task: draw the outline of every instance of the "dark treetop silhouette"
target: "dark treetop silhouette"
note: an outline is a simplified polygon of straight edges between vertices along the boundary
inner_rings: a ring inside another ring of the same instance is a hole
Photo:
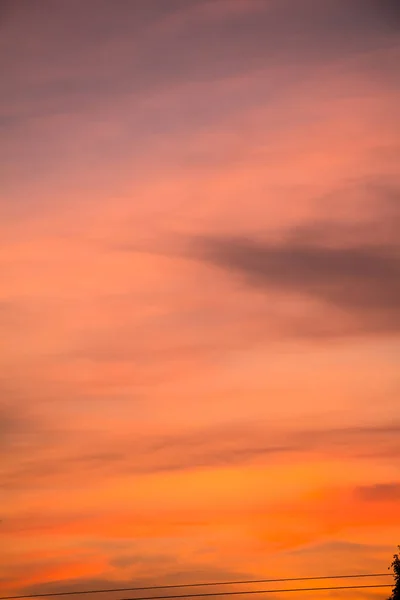
[[[400,558],[398,553],[393,556],[393,560],[389,568],[393,569],[395,581],[395,585],[392,591],[392,594],[388,600],[400,600]],[[400,552],[400,544],[398,548]]]

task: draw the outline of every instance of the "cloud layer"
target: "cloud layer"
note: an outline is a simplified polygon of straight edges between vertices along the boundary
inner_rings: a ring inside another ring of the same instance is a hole
[[[397,514],[399,445],[399,157],[400,51],[398,2],[390,0],[49,0],[0,2],[0,64],[4,89],[0,101],[0,273],[0,468],[1,508],[0,587],[11,594],[23,590],[69,590],[135,581],[168,583],[212,579],[279,577],[306,575],[385,570],[400,532]]]

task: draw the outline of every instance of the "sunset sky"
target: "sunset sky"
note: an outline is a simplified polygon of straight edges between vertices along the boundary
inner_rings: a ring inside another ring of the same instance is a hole
[[[400,538],[400,68],[400,3],[396,0],[0,0],[0,595],[168,583],[386,572]],[[318,598],[386,599],[391,590],[318,593]],[[271,599],[307,596],[268,594]]]

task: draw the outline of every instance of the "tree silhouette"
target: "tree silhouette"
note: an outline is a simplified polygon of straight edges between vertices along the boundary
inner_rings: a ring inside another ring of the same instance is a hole
[[[392,594],[388,600],[400,600],[400,559],[399,554],[394,554],[392,563],[389,569],[392,568],[394,573],[395,585],[392,591]],[[400,553],[400,546],[398,546],[399,551]]]

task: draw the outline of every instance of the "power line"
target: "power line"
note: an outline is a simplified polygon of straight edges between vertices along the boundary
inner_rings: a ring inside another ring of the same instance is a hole
[[[246,590],[226,592],[214,592],[195,594],[163,596],[144,597],[138,598],[127,598],[123,600],[158,600],[192,598],[203,597],[226,596],[254,594],[280,593],[285,592],[298,592],[317,591],[340,590],[356,589],[375,588],[382,588],[393,587],[392,584],[377,584],[373,585],[340,586],[326,587],[300,588],[275,589],[261,590]]]
[[[58,596],[65,596],[85,594],[112,593],[130,591],[139,591],[201,587],[221,586],[230,585],[240,585],[264,583],[276,583],[300,581],[309,581],[339,579],[361,578],[384,577],[393,576],[389,573],[370,573],[368,574],[359,574],[324,576],[285,578],[264,579],[252,580],[232,581],[178,584],[158,585],[152,586],[105,589],[103,588],[99,589],[45,593],[31,594],[0,597],[0,600],[18,600],[32,598],[38,598]],[[173,596],[157,596],[158,599],[203,596],[205,594],[193,594],[195,595]],[[249,591],[241,592],[227,592],[211,593],[207,595],[227,595],[231,594],[250,593]],[[134,600],[146,600],[138,598]],[[252,594],[257,592],[251,591]]]

